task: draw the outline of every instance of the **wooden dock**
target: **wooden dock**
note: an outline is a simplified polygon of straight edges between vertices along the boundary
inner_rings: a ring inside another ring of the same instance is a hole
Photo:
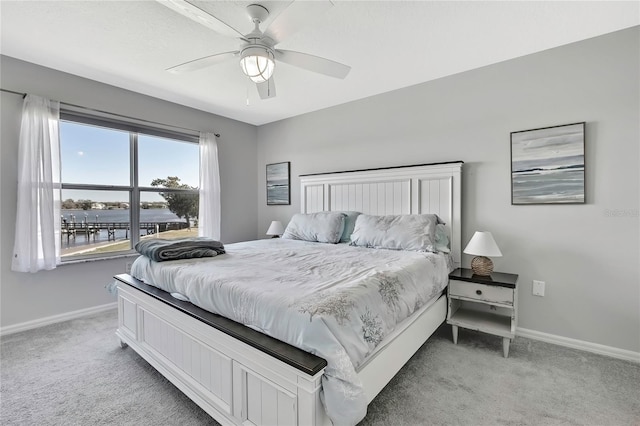
[[[125,238],[129,239],[130,226],[130,222],[69,222],[63,218],[61,228],[61,239],[66,236],[67,243],[72,239],[74,239],[78,233],[86,235],[87,241],[91,236],[95,240],[97,234],[102,231],[106,231],[108,241],[115,240],[115,230],[125,230]],[[142,235],[150,235],[167,231],[184,229],[189,227],[186,222],[177,222],[141,222],[139,228],[141,233],[146,232]]]

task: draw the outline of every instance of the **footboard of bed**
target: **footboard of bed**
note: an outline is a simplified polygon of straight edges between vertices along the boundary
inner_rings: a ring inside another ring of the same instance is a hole
[[[222,425],[331,425],[320,400],[321,380],[324,368],[313,374],[308,374],[245,343],[129,285],[119,283],[118,292],[119,323],[116,333],[123,343],[127,344],[191,399]]]
[[[222,425],[270,425],[328,426],[332,424],[320,399],[321,380],[326,364],[325,360],[279,341],[228,319],[212,314],[186,302],[178,301],[165,292],[133,278],[126,273],[115,277],[118,281],[118,328],[116,333],[124,347],[128,345],[172,383]],[[416,312],[412,320],[403,324],[396,335],[380,345],[384,347],[367,361],[358,373],[369,403],[446,318],[446,296],[442,295],[435,303]]]

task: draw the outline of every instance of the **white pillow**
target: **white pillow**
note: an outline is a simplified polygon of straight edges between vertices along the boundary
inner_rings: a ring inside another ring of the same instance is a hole
[[[351,236],[351,245],[398,250],[429,251],[436,252],[435,243],[435,232],[436,224],[440,223],[438,216],[433,214],[375,216],[363,214],[357,217],[354,231]]]
[[[345,223],[345,214],[337,212],[319,212],[321,213],[303,214],[295,214],[287,226],[281,238],[315,242],[332,243],[334,244],[340,242]]]

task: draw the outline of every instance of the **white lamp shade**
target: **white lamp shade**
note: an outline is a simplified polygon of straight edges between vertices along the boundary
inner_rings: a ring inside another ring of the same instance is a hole
[[[266,233],[266,235],[281,235],[284,233],[284,229],[282,223],[279,221],[272,221]]]
[[[494,257],[501,257],[502,254],[495,241],[491,233],[486,231],[476,231],[475,233],[463,251],[464,253],[477,256]]]
[[[262,83],[270,79],[273,73],[275,66],[274,58],[272,52],[260,46],[252,46],[244,49],[241,54],[240,64],[243,71],[250,79],[256,83]]]

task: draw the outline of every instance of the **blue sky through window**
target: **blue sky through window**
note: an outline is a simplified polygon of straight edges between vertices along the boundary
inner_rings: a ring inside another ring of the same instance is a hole
[[[62,183],[109,185],[130,185],[129,133],[122,131],[75,123],[60,121],[60,129],[62,176]],[[139,135],[138,140],[139,186],[150,186],[152,179],[178,175],[182,182],[194,187],[198,187],[199,173],[199,153],[197,144],[145,135]],[[114,193],[109,191],[76,191],[63,191],[62,198],[82,198],[100,202],[111,201],[129,202],[129,199],[115,200],[111,199]],[[149,201],[163,201],[159,195],[148,193],[145,199]]]

